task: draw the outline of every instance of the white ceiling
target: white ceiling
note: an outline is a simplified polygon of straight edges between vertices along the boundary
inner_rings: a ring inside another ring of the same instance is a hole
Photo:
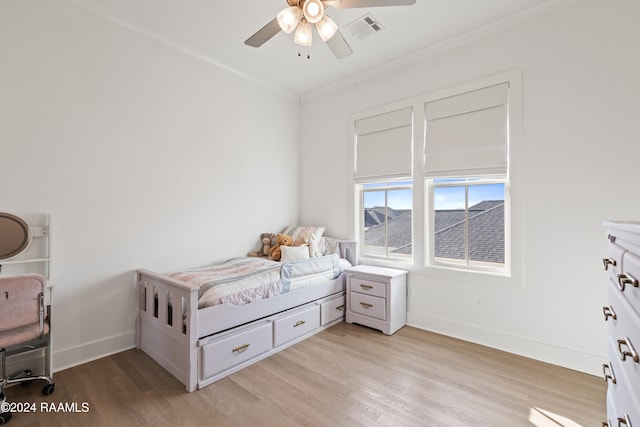
[[[332,82],[359,73],[367,72],[376,66],[419,51],[488,32],[547,14],[578,0],[417,0],[413,6],[343,9],[328,8],[327,13],[338,25],[355,53],[344,59],[336,59],[314,30],[313,47],[301,48],[293,43],[293,34],[279,33],[260,48],[255,48],[244,45],[245,40],[273,18],[287,5],[284,0],[72,0],[75,4],[117,22],[125,27],[161,41],[267,85],[293,93],[302,94]],[[385,29],[361,41],[342,27],[370,12]]]

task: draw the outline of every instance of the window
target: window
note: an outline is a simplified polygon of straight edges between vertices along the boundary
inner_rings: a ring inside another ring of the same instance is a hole
[[[376,257],[411,259],[412,253],[412,181],[391,181],[362,184],[357,185],[361,196],[360,210],[361,228],[362,255]]]
[[[432,265],[446,265],[492,271],[504,271],[507,265],[506,254],[507,223],[505,215],[508,204],[508,185],[505,177],[493,178],[432,179],[427,182],[430,204],[433,208],[431,212],[430,236],[432,236],[431,261]]]
[[[428,264],[505,273],[510,272],[509,253],[509,191],[508,170],[509,128],[509,82],[494,85],[469,91],[425,103],[426,138],[425,143],[425,175],[428,200],[427,205],[430,221],[427,227]]]
[[[370,116],[354,121],[355,135],[355,191],[357,200],[356,219],[356,228],[359,240],[360,255],[370,257],[412,260],[412,209],[413,197],[411,176],[412,172],[413,110],[409,107]]]
[[[351,115],[349,163],[353,173],[353,196],[348,203],[351,216],[350,234],[358,241],[359,256],[368,258],[365,262],[392,266],[397,263],[414,263],[413,268],[438,267],[438,274],[459,276],[460,270],[518,277],[521,273],[520,258],[512,256],[512,250],[519,251],[522,243],[518,215],[510,213],[512,205],[517,213],[521,205],[517,177],[513,181],[511,160],[520,158],[521,94],[521,71],[514,70],[431,92]],[[444,272],[444,267],[459,271]]]

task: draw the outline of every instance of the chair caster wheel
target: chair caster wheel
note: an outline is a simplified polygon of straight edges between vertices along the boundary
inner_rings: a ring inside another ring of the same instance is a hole
[[[55,385],[53,384],[46,384],[42,390],[42,394],[45,395],[49,395],[53,393],[55,389]]]
[[[11,412],[5,412],[0,414],[0,425],[3,424],[7,423],[11,418],[12,415]]]

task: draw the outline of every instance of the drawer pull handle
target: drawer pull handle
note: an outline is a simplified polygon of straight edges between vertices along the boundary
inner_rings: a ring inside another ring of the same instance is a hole
[[[365,308],[370,308],[374,306],[371,304],[366,303],[362,302],[360,302],[360,305]]]
[[[609,265],[615,266],[617,265],[616,260],[615,260],[611,258],[605,258],[601,261],[603,261],[604,269],[607,270]]]
[[[618,349],[622,360],[625,361],[628,356],[631,357],[634,362],[638,363],[640,362],[640,358],[628,337],[623,338],[625,339],[617,339],[618,345]],[[627,350],[623,350],[623,346],[627,348]]]
[[[373,288],[374,287],[370,285],[366,285],[360,284],[360,287],[364,290],[369,290]]]
[[[630,427],[632,427],[632,426],[629,415],[625,413],[624,416],[625,417],[618,417],[617,419],[617,423],[618,427],[622,426],[623,425]]]
[[[613,371],[609,363],[602,365],[602,369],[605,381],[611,380],[612,383],[616,385],[617,381]]]
[[[300,320],[301,321],[297,321],[293,326],[293,327],[297,327],[302,325],[306,323],[306,321]]]
[[[617,320],[617,316],[612,306],[604,306],[602,307],[605,321],[608,321],[609,316],[610,317],[614,320]]]
[[[617,276],[618,278],[618,287],[622,293],[625,289],[625,285],[630,285],[637,288],[639,287],[639,283],[638,279],[633,276],[632,274],[628,273],[622,273]]]
[[[345,306],[344,304],[342,305],[341,305],[337,307],[336,306],[336,310],[341,311],[343,311]]]
[[[611,422],[608,420],[609,421],[604,421],[601,423],[601,427],[609,427],[611,426]]]
[[[250,343],[248,343],[243,345],[242,345],[232,349],[232,352],[238,353],[242,353],[246,351],[250,345]]]

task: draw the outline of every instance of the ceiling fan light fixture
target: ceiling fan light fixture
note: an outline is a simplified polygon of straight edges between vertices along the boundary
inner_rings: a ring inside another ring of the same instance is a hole
[[[323,3],[319,0],[306,0],[303,5],[302,9],[305,19],[310,23],[317,23],[323,18],[324,14],[324,7]]]
[[[301,46],[312,46],[312,29],[310,23],[304,19],[300,21],[297,27],[296,32],[294,36],[294,43],[295,43]]]
[[[337,24],[330,18],[325,14],[319,22],[315,24],[317,30],[321,38],[325,42],[335,35],[338,29]]]
[[[277,21],[282,31],[288,34],[292,32],[297,26],[301,19],[303,14],[299,7],[294,6],[283,9],[277,16]]]

